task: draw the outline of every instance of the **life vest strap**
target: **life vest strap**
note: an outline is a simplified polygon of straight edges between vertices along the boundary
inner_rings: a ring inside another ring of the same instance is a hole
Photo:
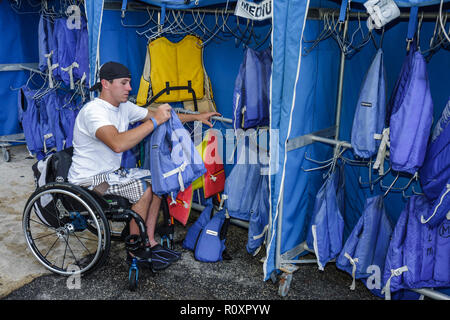
[[[346,252],[344,255],[349,261],[352,266],[352,283],[350,287],[350,290],[355,290],[356,284],[356,276],[355,278],[356,272],[356,263],[360,261],[359,260],[358,258],[353,258]]]
[[[385,286],[380,293],[385,294],[385,299],[387,300],[391,300],[391,296],[390,287],[391,279],[395,276],[399,276],[404,272],[408,271],[408,267],[406,265],[396,269],[391,269],[391,275],[387,281]]]

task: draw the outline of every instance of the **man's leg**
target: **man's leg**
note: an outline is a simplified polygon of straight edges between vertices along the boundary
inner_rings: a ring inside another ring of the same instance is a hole
[[[140,215],[144,221],[146,221],[149,210],[152,200],[152,195],[153,195],[151,187],[148,187],[141,198],[131,207],[131,209]],[[131,219],[130,224],[130,234],[139,234],[139,228],[134,219]]]
[[[155,233],[156,225],[160,207],[161,203],[161,199],[157,195],[152,193],[152,197],[150,205],[148,209],[148,212],[146,220],[147,233],[149,238],[150,244],[150,246],[154,246],[158,244],[154,237]]]

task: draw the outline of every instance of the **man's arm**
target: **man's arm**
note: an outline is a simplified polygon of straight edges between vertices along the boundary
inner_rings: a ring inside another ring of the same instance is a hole
[[[182,123],[197,121],[200,121],[205,124],[211,127],[213,126],[211,122],[210,123],[210,118],[213,116],[221,116],[221,114],[217,112],[203,112],[205,113],[193,114],[187,114],[181,113],[177,114],[179,118]],[[142,120],[144,121],[149,119],[152,117],[154,117],[155,109],[151,107],[147,107],[148,112],[147,116]],[[169,104],[164,104],[165,107],[165,105],[170,106]]]
[[[101,126],[95,133],[96,137],[117,153],[123,152],[130,149],[136,145],[149,134],[154,130],[154,125],[148,114],[142,124],[130,130],[123,132],[119,132],[115,126],[111,125]],[[162,105],[150,115],[155,119],[158,125],[159,125],[167,121],[171,116],[170,109],[171,111],[170,105]]]

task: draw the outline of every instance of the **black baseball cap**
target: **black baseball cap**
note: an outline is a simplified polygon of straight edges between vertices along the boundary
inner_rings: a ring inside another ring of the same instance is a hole
[[[99,77],[101,81],[103,79],[108,80],[112,80],[120,78],[131,78],[131,73],[127,67],[117,62],[110,61],[102,65],[99,72]],[[90,91],[99,90],[101,87],[101,82],[98,82],[90,88]]]

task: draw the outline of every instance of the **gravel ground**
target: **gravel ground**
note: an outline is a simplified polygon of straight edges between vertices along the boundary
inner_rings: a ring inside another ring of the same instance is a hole
[[[194,260],[192,252],[181,248],[181,242],[188,228],[177,225],[176,230],[175,249],[182,252],[182,259],[176,262],[167,269],[152,275],[147,269],[140,272],[138,290],[133,292],[128,289],[128,266],[125,261],[124,243],[114,242],[108,259],[104,266],[89,275],[82,277],[79,281],[80,288],[74,288],[75,282],[58,275],[44,275],[6,296],[5,300],[139,300],[270,300],[373,300],[377,298],[369,292],[361,282],[357,282],[356,290],[350,291],[351,276],[337,269],[334,264],[328,264],[322,272],[313,264],[306,264],[294,273],[287,296],[283,297],[278,293],[279,283],[274,283],[270,280],[263,282],[262,253],[255,257],[248,254],[245,249],[247,230],[237,226],[230,226],[226,245],[232,259],[216,263],[204,263]]]

